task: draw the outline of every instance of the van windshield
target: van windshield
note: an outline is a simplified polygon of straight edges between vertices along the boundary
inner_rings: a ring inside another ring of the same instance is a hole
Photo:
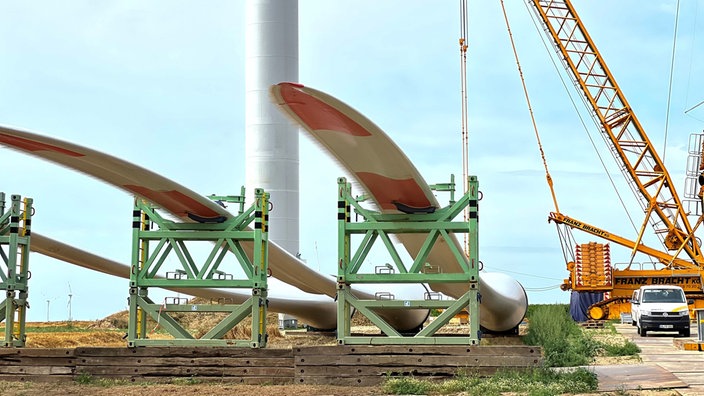
[[[651,303],[655,302],[672,303],[683,303],[685,302],[683,293],[679,290],[667,289],[649,289],[643,291],[642,302],[647,302]]]

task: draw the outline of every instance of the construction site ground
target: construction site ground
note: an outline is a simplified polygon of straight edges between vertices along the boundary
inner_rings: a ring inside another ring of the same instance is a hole
[[[683,339],[678,337],[676,333],[669,332],[649,332],[645,338],[637,334],[636,327],[626,324],[617,324],[615,326],[619,334],[637,344],[642,351],[639,355],[640,361],[637,365],[628,364],[601,366],[594,367],[600,381],[600,389],[614,391],[669,388],[666,394],[694,396],[699,395],[704,395],[704,352],[684,350],[679,345]],[[694,341],[698,339],[697,327],[693,323],[690,341]]]
[[[640,337],[632,326],[625,324],[616,324],[617,334],[605,334],[604,337],[630,339],[641,347],[642,353],[636,357],[597,357],[590,368],[599,375],[600,387],[598,394],[607,395],[634,395],[653,396],[676,395],[704,395],[704,352],[684,351],[675,347],[672,334],[662,333],[651,333],[645,338]],[[84,383],[52,383],[0,381],[0,395],[14,396],[25,395],[127,395],[153,396],[198,394],[219,395],[255,395],[259,396],[290,395],[383,395],[382,387],[348,387],[321,385],[240,385],[213,383],[200,383],[195,380],[169,384],[130,384],[95,381]],[[115,319],[91,322],[56,322],[27,324],[30,328],[39,329],[43,326],[48,329],[60,327],[66,331],[34,331],[28,334],[27,347],[60,348],[80,346],[126,346],[124,331],[117,330],[109,323]],[[268,345],[273,348],[287,348],[298,345],[336,345],[336,340],[332,333],[308,333],[300,331],[289,331],[270,338]],[[486,337],[482,342],[490,345],[522,344],[519,337]],[[361,325],[355,329],[360,332],[375,331],[370,327]],[[155,330],[151,337],[168,337]],[[456,331],[460,332],[464,330],[462,326],[457,326]],[[698,337],[693,331],[693,339]]]

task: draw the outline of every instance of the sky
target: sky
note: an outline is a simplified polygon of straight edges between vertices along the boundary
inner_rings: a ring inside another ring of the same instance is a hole
[[[244,1],[69,1],[2,2],[0,15],[0,125],[32,131],[86,146],[137,164],[204,194],[238,194],[245,181],[244,140]],[[462,176],[459,28],[459,2],[299,0],[299,82],[330,94],[357,109],[390,135],[430,184],[449,181],[450,175]],[[506,272],[526,287],[530,303],[567,303],[570,295],[556,288],[568,274],[555,227],[546,218],[554,209],[499,2],[469,2],[468,99],[470,174],[478,176],[483,197],[479,208],[480,258],[486,270]],[[639,1],[573,0],[588,31],[658,151],[682,195],[689,135],[704,130],[704,105],[684,113],[704,99],[702,17],[704,1],[681,2],[668,124],[667,109],[676,7],[676,0]],[[553,67],[552,56],[523,1],[507,1],[507,11],[561,212],[632,240],[636,236],[606,175],[611,174],[633,215],[640,211],[578,98],[574,107],[561,80],[562,66]],[[34,198],[33,231],[127,265],[130,257],[132,198],[126,193],[79,173],[0,147],[0,191]],[[71,319],[98,319],[127,308],[127,281],[76,267],[32,253],[29,321],[69,319],[69,304]],[[336,256],[336,178],[346,174],[317,146],[302,134],[300,140],[300,252],[312,268],[334,275]],[[627,261],[631,251],[612,245],[612,261]],[[574,232],[579,243],[595,239]]]

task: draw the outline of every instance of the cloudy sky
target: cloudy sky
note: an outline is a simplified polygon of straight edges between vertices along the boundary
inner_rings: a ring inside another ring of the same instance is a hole
[[[244,183],[244,1],[67,1],[3,2],[0,10],[0,125],[17,127],[87,146],[145,167],[203,194],[237,194]],[[447,182],[451,174],[461,175],[459,20],[459,2],[345,0],[341,1],[299,0],[300,82],[338,97],[367,116],[390,135],[430,183]],[[487,270],[510,273],[528,289],[530,303],[568,302],[569,295],[555,288],[567,274],[555,227],[545,220],[553,208],[499,2],[470,2],[468,67],[470,154],[470,174],[477,175],[484,198],[480,204],[480,258]],[[664,141],[676,5],[676,0],[634,1],[574,0],[575,7],[653,143],[665,156],[668,169],[682,192],[689,134],[704,130],[704,106],[683,114],[704,99],[702,0],[681,5],[667,140]],[[606,174],[611,173],[639,225],[643,218],[578,98],[574,107],[542,39],[522,1],[507,1],[509,18],[562,212],[633,240],[636,234],[624,213]],[[126,193],[78,173],[0,147],[1,191],[35,199],[34,231],[128,265],[130,252],[132,198]],[[31,255],[30,320],[68,319],[68,294],[72,293],[72,319],[97,319],[127,307],[127,281],[94,273],[35,254]],[[336,254],[336,178],[345,174],[324,152],[301,135],[301,252],[311,267],[333,274]],[[628,260],[630,251],[612,246],[613,262]],[[593,240],[588,235],[575,234],[579,243]],[[602,155],[607,171],[601,166],[597,152]],[[596,151],[590,142],[588,132],[594,137]]]

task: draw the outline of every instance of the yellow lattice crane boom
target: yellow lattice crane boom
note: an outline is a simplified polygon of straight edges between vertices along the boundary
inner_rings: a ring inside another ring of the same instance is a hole
[[[605,230],[561,213],[551,212],[548,219],[558,224],[564,224],[574,229],[578,229],[592,235],[609,241],[625,247],[631,248],[637,245],[639,251],[656,259],[662,263],[672,263],[672,266],[680,268],[687,268],[693,264],[689,261],[678,258],[661,251],[642,244],[637,244],[636,242],[609,232]]]
[[[535,10],[551,38],[574,82],[578,86],[598,123],[609,147],[657,234],[661,237],[668,251],[683,250],[698,268],[704,261],[701,249],[695,238],[690,237],[693,231],[671,178],[654,147],[585,28],[569,0],[532,1]]]
[[[669,174],[638,119],[615,80],[569,0],[529,0],[573,82],[580,92],[606,143],[645,214],[642,227],[635,241],[624,238],[556,212],[550,214],[550,221],[583,231],[618,244],[649,255],[664,265],[661,269],[626,268],[622,269],[614,268],[611,274],[613,278],[612,286],[603,281],[596,290],[610,292],[609,298],[591,306],[587,313],[594,319],[617,318],[620,312],[630,312],[630,294],[642,284],[667,283],[680,283],[695,301],[694,307],[704,307],[704,296],[702,292],[701,269],[704,263],[700,246],[688,217]],[[643,245],[641,239],[648,222],[671,254]],[[575,288],[577,264],[568,262],[570,279],[564,281],[563,290]],[[608,276],[609,271],[598,275],[598,279]],[[688,257],[679,257],[682,251]],[[581,286],[589,288],[584,282]]]

